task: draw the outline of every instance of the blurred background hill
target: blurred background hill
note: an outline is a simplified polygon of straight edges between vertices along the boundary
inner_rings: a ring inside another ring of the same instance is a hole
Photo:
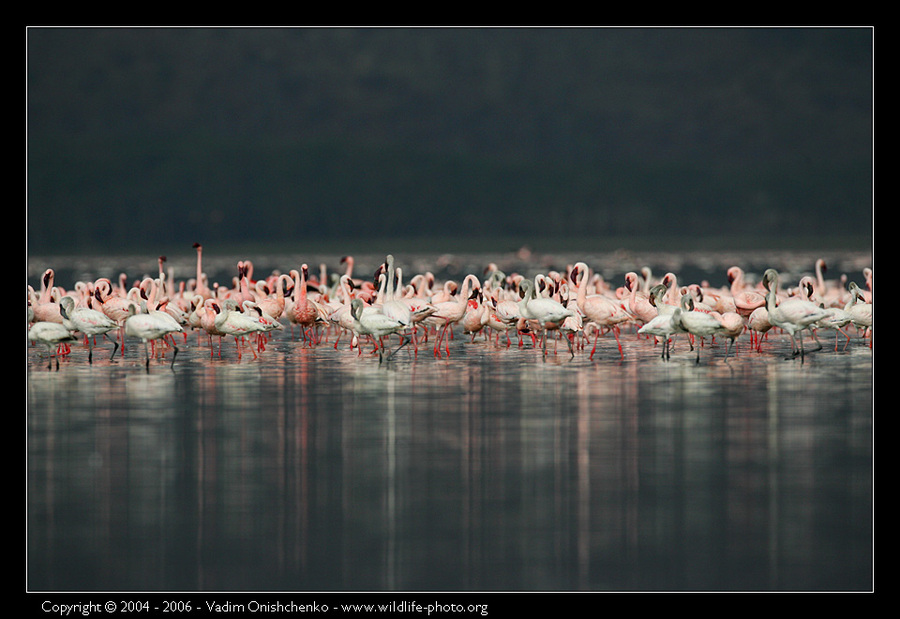
[[[812,241],[856,248],[871,246],[873,225],[873,29],[859,28],[42,28],[27,28],[27,239],[29,254],[189,250],[191,244],[293,251],[306,246],[347,252],[384,238],[420,248],[465,244],[468,249],[548,244],[652,243],[661,246],[785,246]]]

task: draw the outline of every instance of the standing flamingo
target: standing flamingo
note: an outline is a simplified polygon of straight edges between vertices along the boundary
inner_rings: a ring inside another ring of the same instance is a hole
[[[546,344],[548,330],[555,330],[567,318],[574,314],[573,310],[563,305],[555,299],[547,297],[538,297],[534,283],[526,279],[522,283],[523,298],[518,302],[520,314],[527,320],[536,322],[543,332],[542,337],[542,348],[543,356],[547,357]]]
[[[56,369],[59,370],[59,364],[58,353],[54,354],[54,350],[60,345],[76,341],[77,338],[61,323],[43,321],[36,322],[29,328],[28,335],[28,339],[33,343],[42,345],[46,348],[48,356],[48,370],[52,369],[53,359],[56,359]]]
[[[756,342],[755,348],[757,352],[761,352],[762,341],[766,336],[767,332],[773,327],[768,317],[768,312],[765,306],[753,310],[747,320],[747,326],[751,333],[751,345]]]
[[[290,284],[292,278],[287,274],[280,274],[275,279],[273,285],[274,291],[268,290],[269,286],[266,281],[261,279],[257,281],[256,288],[257,293],[256,300],[257,304],[263,312],[275,320],[279,320],[285,312],[285,294],[286,286]]]
[[[413,319],[410,306],[398,299],[397,283],[395,279],[396,274],[393,255],[388,254],[386,258],[385,267],[387,275],[387,280],[383,299],[381,304],[382,312],[389,317],[401,323],[406,327],[411,327]]]
[[[837,351],[838,345],[838,333],[843,334],[846,338],[844,350],[851,340],[851,336],[844,331],[844,327],[852,322],[851,314],[846,310],[842,308],[832,307],[823,307],[828,314],[814,325],[816,329],[831,330],[835,332],[835,345],[834,350]]]
[[[658,311],[654,304],[650,302],[649,292],[644,291],[641,287],[640,277],[634,272],[628,272],[625,276],[625,280],[626,288],[629,293],[627,299],[628,304],[627,308],[633,317],[643,323],[649,322],[658,315]]]
[[[288,318],[293,327],[294,323],[300,327],[306,339],[312,338],[311,330],[320,318],[320,313],[315,303],[309,298],[307,285],[308,279],[308,265],[304,263],[299,271],[295,269],[289,271],[294,281],[293,301]]]
[[[799,354],[802,362],[805,355],[803,344],[802,332],[810,328],[817,322],[827,316],[826,311],[810,301],[799,298],[787,298],[776,304],[776,296],[779,279],[778,271],[770,268],[765,271],[763,278],[763,284],[767,291],[766,298],[766,307],[770,323],[774,326],[781,328],[789,334],[791,341],[791,359]],[[797,334],[799,334],[799,347],[797,343]]]
[[[571,357],[574,358],[574,346],[575,338],[581,336],[584,331],[584,318],[577,306],[577,293],[573,294],[570,285],[566,282],[562,282],[560,286],[561,295],[567,308],[572,309],[572,315],[566,318],[560,325],[559,330],[566,339]]]
[[[364,305],[361,299],[356,298],[351,301],[351,316],[353,320],[353,329],[359,335],[368,335],[374,337],[379,355],[379,362],[383,361],[383,355],[385,348],[382,338],[397,332],[407,327],[403,323],[386,315],[382,312],[377,310],[368,312],[364,311]],[[391,355],[405,345],[408,341],[404,340]]]
[[[108,339],[108,333],[119,328],[119,324],[100,311],[85,307],[75,307],[75,300],[70,296],[65,296],[60,301],[60,310],[64,326],[71,331],[81,332],[87,340],[89,348],[89,363],[92,363],[92,354],[95,336],[101,335]],[[114,348],[110,357],[114,357],[119,345],[117,341],[113,340]]]
[[[139,313],[136,304],[132,303],[129,307],[129,316],[125,321],[125,335],[141,339],[144,345],[146,362],[146,370],[149,374],[150,357],[148,343],[161,339],[170,333],[184,331],[180,325],[164,318],[161,314]],[[173,344],[174,351],[170,367],[174,370],[174,362],[179,348]]]
[[[249,308],[253,305],[253,301],[243,301],[243,311],[237,310],[232,300],[226,300],[221,307],[216,301],[211,304],[216,315],[214,319],[214,324],[217,331],[226,335],[230,335],[234,337],[239,360],[242,355],[241,339],[246,336],[257,335],[270,330],[270,326],[263,323],[249,314]],[[256,351],[252,350],[255,358],[257,357]]]
[[[729,357],[729,351],[734,350],[736,356],[736,340],[743,332],[746,326],[741,315],[734,311],[729,311],[723,312],[713,311],[709,314],[719,321],[722,328],[720,334],[729,339],[726,349],[725,362],[727,362]]]
[[[194,293],[200,295],[204,300],[211,297],[212,293],[207,284],[207,277],[202,268],[202,244],[194,242],[193,246],[196,250],[197,254],[196,269],[196,273],[194,285]]]
[[[440,329],[435,339],[434,352],[435,356],[441,357],[440,347],[449,330],[462,319],[465,313],[471,290],[482,287],[476,275],[470,274],[464,278],[459,294],[442,301],[431,301],[435,311],[424,320],[425,323]],[[446,345],[445,352],[449,357],[449,339]]]
[[[754,290],[746,287],[744,279],[744,272],[739,266],[732,266],[727,271],[727,277],[730,284],[731,295],[734,303],[735,309],[740,315],[747,317],[756,309],[765,306],[766,302],[765,296]]]
[[[720,322],[708,312],[694,309],[694,299],[690,292],[683,294],[681,305],[677,312],[673,313],[673,320],[677,326],[700,340],[696,345],[692,344],[696,349],[696,364],[700,363],[700,348],[707,337],[712,337],[722,332],[723,328]]]
[[[873,324],[873,303],[866,301],[864,292],[855,282],[851,282],[848,287],[852,297],[850,302],[845,306],[845,310],[849,313],[852,323],[864,334],[871,331]]]
[[[585,262],[577,262],[571,270],[570,279],[577,292],[577,299],[576,304],[586,321],[595,323],[598,328],[593,347],[589,357],[592,360],[596,350],[598,340],[604,328],[613,332],[617,343],[621,359],[624,355],[618,335],[618,325],[630,319],[629,315],[618,302],[602,294],[587,295],[587,281],[590,270]]]
[[[42,280],[41,292],[35,303],[32,304],[34,315],[33,322],[53,322],[62,324],[62,318],[60,312],[60,306],[58,300],[54,299],[54,294],[58,292],[54,286],[54,282],[55,274],[53,269],[48,269],[43,272]]]
[[[683,331],[674,319],[674,313],[677,308],[664,303],[664,299],[666,292],[666,287],[660,283],[650,288],[650,301],[658,310],[657,316],[646,323],[638,330],[639,334],[664,338],[661,354],[662,360],[668,360],[670,356],[671,340],[674,335]]]

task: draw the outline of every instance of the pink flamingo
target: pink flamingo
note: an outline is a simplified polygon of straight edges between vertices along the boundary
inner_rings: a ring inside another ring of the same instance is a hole
[[[51,322],[62,324],[63,319],[60,313],[60,306],[58,301],[54,299],[54,294],[59,292],[53,288],[55,274],[53,269],[46,269],[42,276],[42,282],[41,293],[37,300],[32,306],[34,314],[33,322]]]
[[[658,315],[658,310],[650,301],[648,293],[641,290],[639,276],[634,272],[628,272],[625,276],[625,284],[626,288],[629,292],[628,299],[628,310],[636,319],[643,323],[649,322]]]
[[[202,244],[195,242],[193,245],[197,254],[196,269],[196,273],[194,285],[194,293],[200,295],[204,300],[213,296],[212,292],[207,285],[207,277],[202,268]]]
[[[596,294],[588,296],[586,286],[589,273],[589,269],[586,263],[577,261],[570,274],[570,279],[577,292],[576,305],[586,320],[595,323],[598,328],[589,358],[593,359],[601,333],[605,329],[613,331],[620,354],[620,358],[624,357],[618,334],[618,325],[630,319],[629,315],[619,303],[603,295]]]
[[[727,363],[730,350],[734,350],[736,357],[737,351],[736,344],[736,340],[744,331],[746,326],[743,317],[736,312],[732,311],[723,312],[713,311],[709,314],[714,317],[720,324],[722,328],[721,334],[729,340],[726,350],[725,360]]]
[[[509,331],[515,328],[521,318],[518,308],[518,304],[514,301],[507,298],[501,299],[500,294],[501,290],[498,288],[491,290],[491,295],[488,299],[488,319],[487,326],[491,329],[497,332],[499,344],[499,333],[506,333],[507,347],[511,346],[511,340],[509,336]],[[521,334],[520,336],[520,346],[521,344]]]
[[[460,289],[460,294],[440,302],[431,302],[436,309],[429,317],[424,320],[425,323],[439,328],[439,332],[435,339],[434,356],[441,357],[440,347],[450,328],[464,317],[469,296],[474,288],[480,288],[480,282],[475,275],[469,274],[465,278]],[[449,356],[449,340],[447,340],[445,353]]]
[[[198,308],[199,319],[201,327],[207,334],[209,338],[210,350],[210,356],[212,357],[214,352],[214,348],[212,344],[212,337],[216,335],[219,339],[219,356],[221,356],[221,338],[226,334],[219,330],[216,324],[216,319],[219,313],[220,309],[218,300],[214,298],[209,298],[203,301],[202,309]]]
[[[118,335],[122,357],[125,353],[125,337],[124,324],[129,315],[129,306],[133,301],[129,296],[137,296],[138,290],[129,291],[123,295],[116,293],[109,279],[101,278],[95,281],[94,296],[97,305],[104,314],[119,324],[120,328]]]
[[[667,291],[665,299],[666,304],[676,307],[680,307],[681,299],[681,290],[678,284],[677,277],[674,273],[668,272],[662,277],[661,284],[665,286]]]
[[[288,318],[292,325],[296,324],[301,328],[305,338],[312,338],[309,332],[320,318],[320,313],[314,302],[309,298],[307,289],[308,271],[308,265],[303,263],[300,270],[291,270],[290,273],[294,281],[293,301]]]
[[[733,266],[727,270],[727,277],[730,284],[731,295],[734,301],[735,311],[741,315],[747,317],[756,309],[760,307],[764,307],[766,302],[765,296],[754,290],[747,287],[745,283],[744,272],[740,267]]]
[[[236,288],[230,295],[239,308],[246,301],[253,301],[256,299],[250,289],[249,279],[250,277],[251,263],[248,261],[239,261],[237,265],[238,269],[238,284]]]
[[[464,333],[471,334],[473,343],[475,340],[475,336],[483,330],[487,323],[488,317],[487,307],[483,300],[483,295],[480,290],[475,289],[470,296],[467,302],[466,310],[461,321]]]
[[[257,281],[256,286],[257,295],[256,302],[262,311],[273,319],[278,321],[285,312],[285,295],[286,285],[290,285],[291,281],[291,277],[287,274],[280,274],[275,279],[273,285],[274,291],[268,290],[269,286],[266,281],[261,279]]]
[[[768,332],[772,327],[772,325],[768,318],[768,312],[766,307],[761,307],[754,310],[747,319],[747,326],[751,333],[751,346],[755,342],[755,347],[757,352],[761,352],[762,341]]]

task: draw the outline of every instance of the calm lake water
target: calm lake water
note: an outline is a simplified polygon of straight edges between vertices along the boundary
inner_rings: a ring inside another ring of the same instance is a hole
[[[737,355],[725,361],[725,341],[703,347],[699,365],[685,339],[676,340],[670,361],[661,361],[657,345],[624,329],[621,358],[614,337],[603,336],[593,360],[586,349],[570,356],[564,343],[551,344],[546,360],[534,346],[474,340],[457,332],[447,357],[435,358],[430,348],[405,347],[385,361],[332,339],[312,347],[286,326],[259,355],[237,355],[234,339],[226,338],[212,355],[205,336],[189,333],[170,368],[171,349],[145,369],[143,347],[135,340],[112,360],[110,343],[96,348],[92,365],[81,343],[51,371],[41,350],[27,347],[27,589],[33,591],[866,591],[874,589],[873,488],[874,349],[857,337],[836,353],[826,335],[824,350],[790,361],[788,337],[771,331],[760,352],[750,349],[747,335],[738,340]]]

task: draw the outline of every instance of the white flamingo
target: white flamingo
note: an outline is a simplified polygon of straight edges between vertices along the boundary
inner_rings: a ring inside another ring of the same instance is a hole
[[[696,364],[700,363],[700,350],[705,339],[723,332],[723,328],[720,322],[707,311],[695,310],[693,296],[689,292],[682,295],[681,307],[672,315],[676,326],[701,340],[698,344],[692,344],[696,349]]]
[[[817,322],[827,316],[827,312],[814,303],[804,299],[795,297],[785,299],[778,303],[776,297],[779,280],[778,272],[774,269],[767,269],[763,276],[763,284],[766,290],[766,305],[769,321],[772,325],[781,328],[790,335],[792,349],[791,354],[792,359],[799,354],[802,360],[805,354],[803,343],[802,332],[810,328]],[[797,343],[799,333],[799,347]]]
[[[357,335],[368,335],[374,337],[376,349],[379,354],[379,361],[383,361],[384,345],[382,338],[405,329],[406,325],[374,308],[369,311],[364,311],[366,307],[361,299],[355,298],[350,303],[350,314],[353,320],[353,328]],[[408,340],[404,340],[394,352],[406,344]]]
[[[62,323],[43,321],[36,322],[29,328],[28,335],[28,339],[33,343],[42,345],[47,349],[48,357],[48,369],[52,369],[53,359],[56,359],[56,369],[59,370],[59,364],[58,353],[54,355],[54,350],[60,345],[76,341],[77,338]]]
[[[146,370],[149,374],[150,357],[148,343],[164,338],[168,334],[176,332],[183,332],[183,328],[174,321],[165,319],[165,312],[151,313],[140,313],[136,304],[132,303],[129,307],[129,315],[125,322],[125,335],[141,339],[144,345],[146,362],[145,364]],[[174,368],[174,362],[178,352],[178,347],[173,344],[174,353],[171,362],[171,368]]]
[[[521,286],[523,293],[523,297],[518,304],[520,313],[523,318],[536,322],[543,331],[542,343],[543,355],[546,356],[546,348],[547,330],[557,328],[567,318],[574,315],[574,311],[553,298],[536,296],[536,290],[532,280],[522,280]]]
[[[74,298],[67,295],[60,300],[60,311],[63,321],[63,325],[71,331],[81,332],[87,340],[89,348],[89,363],[92,363],[92,354],[95,336],[102,336],[109,339],[108,333],[119,328],[119,324],[107,316],[103,312],[86,307],[76,307]],[[114,347],[111,358],[115,355],[119,345],[117,340],[110,340],[114,343]]]

